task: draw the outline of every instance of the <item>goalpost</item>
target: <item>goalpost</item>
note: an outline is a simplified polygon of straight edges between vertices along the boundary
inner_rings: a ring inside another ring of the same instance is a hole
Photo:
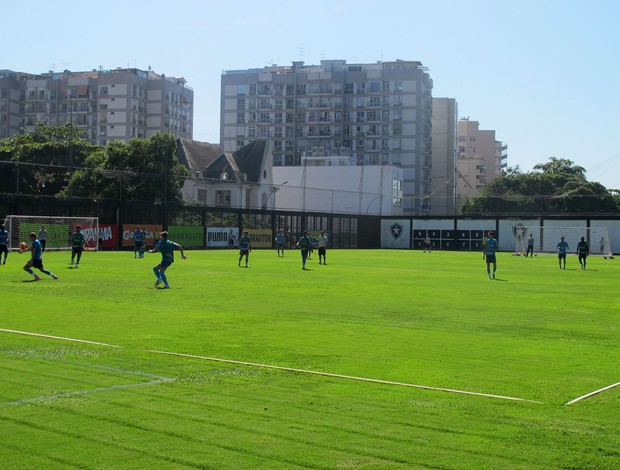
[[[71,250],[71,236],[79,225],[85,237],[85,249],[95,251],[99,249],[99,223],[97,217],[30,216],[22,215],[8,215],[4,221],[5,229],[9,232],[11,249],[19,249],[20,242],[25,242],[30,246],[29,234],[32,232],[36,233],[38,238],[43,226],[47,232],[45,250]]]
[[[583,236],[589,245],[590,255],[601,255],[604,257],[613,257],[613,252],[610,243],[607,227],[548,227],[544,226],[530,229],[528,233],[532,233],[535,238],[535,252],[557,253],[557,245],[561,237],[564,237],[569,246],[569,253],[575,253],[578,244]]]

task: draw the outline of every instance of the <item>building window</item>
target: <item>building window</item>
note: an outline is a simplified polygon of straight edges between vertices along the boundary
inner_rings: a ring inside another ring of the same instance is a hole
[[[217,190],[215,193],[215,202],[216,206],[225,207],[230,207],[231,205],[231,191],[229,190]]]
[[[205,203],[207,203],[208,197],[208,190],[204,189],[198,189],[197,196],[198,202]]]

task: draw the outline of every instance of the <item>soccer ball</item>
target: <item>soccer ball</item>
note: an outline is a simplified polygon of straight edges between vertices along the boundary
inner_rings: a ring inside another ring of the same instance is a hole
[[[20,246],[20,250],[24,251],[25,250],[26,250],[28,246],[27,245],[25,242],[21,242],[19,246]]]

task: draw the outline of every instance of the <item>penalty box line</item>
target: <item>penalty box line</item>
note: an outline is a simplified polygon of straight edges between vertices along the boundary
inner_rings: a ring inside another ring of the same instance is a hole
[[[413,384],[391,381],[353,376],[324,372],[308,370],[272,365],[232,360],[172,352],[153,350],[146,350],[146,352],[150,352],[158,354],[197,359],[209,361],[272,369],[281,370],[291,372],[316,375],[336,378],[391,385],[421,389],[435,391],[439,391],[460,394],[515,401],[543,404],[543,402],[528,399],[476,392],[452,389]]]
[[[189,358],[254,367],[258,367],[291,372],[309,374],[336,378],[374,383],[407,387],[433,391],[440,391],[444,392],[506,400],[543,404],[545,403],[539,401],[515,397],[506,396],[461,390],[406,383],[345,375],[287,367],[233,360],[170,352],[155,350],[143,350],[143,351],[157,354]],[[122,348],[121,346],[72,338],[41,334],[0,328],[0,331],[31,336],[74,342],[117,348]]]

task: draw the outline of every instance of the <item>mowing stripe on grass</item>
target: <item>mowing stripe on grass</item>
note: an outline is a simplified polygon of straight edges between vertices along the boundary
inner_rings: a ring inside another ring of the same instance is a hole
[[[570,401],[564,404],[564,406],[570,405],[580,401],[591,397],[595,395],[603,392],[618,386],[620,386],[620,382],[613,384],[594,391],[577,398]]]
[[[39,337],[61,340],[66,341],[76,342],[89,344],[110,347],[117,348],[121,348],[121,346],[103,343],[84,340],[55,336],[36,333],[0,328],[0,331],[5,332],[18,334]]]
[[[391,385],[401,386],[429,390],[438,391],[507,400],[543,404],[543,402],[528,399],[476,392],[405,383],[353,376],[301,369],[272,365],[209,357],[179,353],[154,350],[144,350],[144,352],[148,352],[166,355],[191,358],[210,361],[242,365],[246,366],[267,368],[329,377]],[[46,338],[91,344],[117,348],[121,348],[121,346],[70,338],[47,335],[0,328],[0,331]]]
[[[187,354],[153,350],[147,350],[145,351],[159,354],[183,357],[248,366],[282,370],[292,372],[317,375],[352,380],[376,383],[389,385],[393,385],[437,391],[477,396],[507,400],[544,404],[543,402],[527,399],[475,392],[420,385],[390,381],[337,374],[272,365],[232,360],[208,357]]]

